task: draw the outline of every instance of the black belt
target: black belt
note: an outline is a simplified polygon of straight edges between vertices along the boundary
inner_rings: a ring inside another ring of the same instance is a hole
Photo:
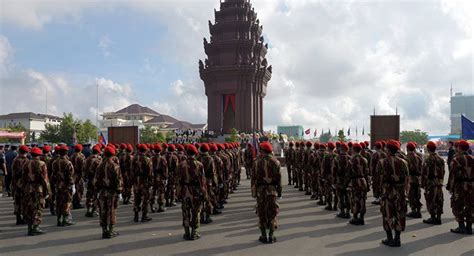
[[[257,183],[257,186],[277,186],[280,184],[272,183]]]

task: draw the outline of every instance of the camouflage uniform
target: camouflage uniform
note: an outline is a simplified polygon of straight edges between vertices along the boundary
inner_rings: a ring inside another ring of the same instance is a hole
[[[23,190],[23,196],[22,201],[25,214],[25,220],[28,225],[28,235],[34,235],[43,233],[39,228],[41,221],[42,210],[45,206],[45,199],[49,197],[50,188],[46,164],[37,157],[27,163],[25,170],[19,182]]]
[[[198,232],[200,225],[200,215],[202,207],[202,201],[208,201],[208,197],[206,185],[206,179],[203,165],[193,157],[188,157],[186,160],[180,163],[177,169],[176,177],[178,186],[177,191],[178,196],[182,201],[182,208],[183,226],[185,230],[184,238],[192,240],[198,239],[200,236]],[[190,234],[190,228],[192,229]]]
[[[372,156],[370,162],[370,171],[372,178],[372,186],[373,196],[375,197],[375,201],[371,203],[375,204],[378,204],[381,193],[381,180],[380,180],[382,173],[378,171],[377,167],[382,159],[386,158],[387,154],[381,149],[376,149],[376,151]]]
[[[216,209],[221,209],[223,208],[222,204],[224,199],[226,199],[222,196],[224,195],[223,191],[224,185],[224,178],[223,174],[224,164],[220,156],[219,157],[219,152],[213,152],[212,151],[211,156],[213,158],[215,169],[216,174],[217,182],[216,186],[214,187],[214,191],[213,193],[215,197],[216,203],[214,210],[214,213],[219,213],[221,212]]]
[[[40,160],[44,162],[46,165],[46,166],[48,173],[48,177],[51,177],[52,165],[53,158],[51,154],[51,153],[48,152],[40,156]],[[52,190],[51,181],[49,181],[50,187],[50,192],[49,196],[46,200],[46,206],[44,207],[49,207],[50,209],[51,215],[55,216],[56,215],[54,207],[54,199],[51,192]]]
[[[351,206],[352,210],[353,218],[350,222],[351,224],[360,225],[365,225],[364,216],[366,212],[366,203],[368,187],[367,181],[368,177],[368,163],[367,159],[360,154],[354,153],[352,157],[351,164],[351,169],[350,176],[351,180],[350,184],[351,190]]]
[[[247,179],[250,179],[251,175],[251,172],[254,161],[254,153],[255,155],[254,148],[250,146],[245,150],[244,157],[244,164],[245,166]],[[289,179],[291,179],[291,175],[289,175]]]
[[[74,196],[73,197],[73,209],[82,208],[81,204],[81,200],[84,193],[84,192],[83,170],[85,161],[85,156],[80,152],[76,152],[72,155],[70,160],[74,167],[74,181],[76,188],[76,192]]]
[[[116,217],[116,212],[118,205],[118,196],[121,192],[123,183],[119,164],[116,161],[113,157],[104,157],[98,167],[93,181],[94,186],[99,194],[98,201],[100,216],[100,225],[102,228],[103,234],[103,238],[110,238],[119,234],[114,231],[114,226],[117,222]]]
[[[451,200],[451,206],[453,214],[459,224],[459,228],[450,231],[458,233],[472,234],[472,224],[474,220],[474,157],[466,152],[462,152],[457,154],[456,154],[451,163],[450,181],[448,184],[448,190],[452,193]]]
[[[305,147],[304,143],[300,143],[300,147],[297,153],[296,161],[297,169],[297,183],[299,190],[300,191],[304,191],[304,187],[303,189],[304,183],[304,178],[305,164],[304,159],[305,151]]]
[[[227,203],[227,199],[229,195],[229,189],[230,191],[229,185],[231,177],[230,172],[232,164],[230,157],[224,150],[220,152],[220,158],[222,159],[223,163],[223,167],[222,171],[223,177],[223,186],[221,190],[221,193],[222,203],[225,204]]]
[[[259,225],[262,235],[259,241],[266,242],[274,242],[275,240],[273,233],[276,228],[277,230],[277,217],[279,210],[279,206],[277,201],[277,197],[281,197],[282,191],[282,185],[280,167],[279,161],[271,154],[261,154],[257,159],[254,166],[251,183],[252,187],[252,196],[257,199],[257,212],[259,219]],[[268,241],[266,234],[267,228],[269,230]]]
[[[124,204],[128,204],[130,200],[132,192],[133,184],[133,177],[131,168],[132,168],[133,157],[131,153],[127,151],[125,151],[120,155],[119,160],[120,164],[120,168],[123,180],[123,188],[122,192],[123,202]]]
[[[86,204],[87,211],[86,212],[86,217],[93,217],[97,207],[97,190],[94,185],[94,179],[96,172],[97,168],[101,162],[101,156],[98,154],[93,154],[88,157],[84,165],[84,176],[87,181]]]
[[[352,170],[351,163],[351,158],[346,152],[342,152],[335,158],[335,164],[333,177],[335,178],[336,194],[338,198],[338,206],[341,212],[337,216],[341,218],[350,218],[350,213],[351,204],[349,196],[348,187],[350,182],[351,168]]]
[[[425,190],[425,198],[428,212],[432,216],[427,220],[422,221],[429,224],[434,224],[441,225],[441,215],[443,212],[443,206],[444,202],[442,189],[445,172],[445,165],[444,161],[438,154],[434,152],[430,152],[428,156],[425,160],[423,164],[421,183],[422,186]]]
[[[295,161],[296,153],[294,148],[292,147],[294,146],[291,146],[286,150],[285,155],[285,164],[287,168],[288,178],[288,185],[291,185],[296,182],[294,180],[295,177],[293,176],[295,167]]]
[[[138,217],[140,210],[142,213],[142,217],[141,221],[144,222],[151,220],[152,219],[147,216],[150,197],[150,190],[153,183],[153,176],[152,163],[149,157],[145,153],[141,152],[133,159],[132,167],[134,182],[134,221],[138,222]]]
[[[164,206],[166,201],[165,197],[166,189],[166,185],[168,177],[168,165],[165,157],[158,153],[153,156],[152,160],[153,172],[153,191],[152,196],[150,202],[151,211],[155,211],[154,207],[155,199],[157,200],[159,208],[156,210],[159,212],[164,212],[165,210]]]
[[[321,174],[320,175],[321,167],[321,151],[315,148],[315,150],[313,153],[311,162],[312,162],[311,184],[312,196],[311,198],[316,200],[317,199],[321,197],[321,193],[319,183],[320,178]]]
[[[303,178],[305,195],[311,195],[311,188],[312,188],[311,184],[313,168],[313,161],[312,156],[313,158],[313,153],[311,147],[311,143],[310,146],[307,146],[304,153],[304,159],[303,157],[304,165],[304,174]]]
[[[329,210],[333,210],[333,209],[337,210],[337,205],[332,206],[334,193],[332,185],[333,185],[333,179],[332,175],[334,166],[334,160],[337,154],[332,151],[330,151],[325,153],[322,161],[321,170],[321,178],[323,186],[323,191],[325,202],[327,205],[326,209]]]
[[[25,213],[24,212],[22,201],[23,195],[24,197],[23,189],[19,183],[19,181],[24,174],[27,165],[29,161],[25,154],[21,154],[15,158],[12,164],[12,180],[11,184],[13,197],[14,201],[14,214],[15,212],[17,222],[16,223],[17,225],[24,224],[24,220],[23,218]]]
[[[177,167],[179,164],[179,160],[177,156],[173,153],[169,151],[166,155],[166,159],[168,166],[168,181],[166,191],[166,206],[174,206],[177,204],[175,203],[176,197],[176,187],[177,183],[176,178],[176,171]]]
[[[386,158],[382,159],[380,163],[381,173],[381,188],[382,190],[380,204],[380,208],[383,219],[383,227],[387,234],[388,238],[385,243],[391,246],[400,246],[400,233],[405,230],[406,222],[405,216],[406,214],[407,208],[405,192],[405,186],[408,175],[408,163],[397,155],[390,155]],[[391,240],[392,236],[392,230],[395,230],[395,233],[397,242]]]
[[[408,165],[409,169],[408,190],[408,199],[410,207],[413,210],[406,216],[418,218],[421,218],[420,210],[422,205],[420,200],[421,198],[421,178],[420,180],[423,159],[414,151],[412,151],[407,154]]]
[[[204,209],[203,212],[202,223],[206,224],[212,222],[211,215],[213,211],[213,207],[217,205],[217,201],[214,193],[214,189],[217,185],[217,181],[216,170],[215,164],[213,158],[207,153],[202,153],[196,158],[201,162],[203,166],[206,179],[206,189],[208,193],[208,200],[203,201],[203,205]]]
[[[71,214],[72,196],[72,186],[74,186],[74,168],[72,164],[69,160],[67,156],[60,156],[53,164],[53,170],[51,179],[55,183],[56,193],[56,211],[57,216],[58,226],[70,225],[74,224],[68,219]]]

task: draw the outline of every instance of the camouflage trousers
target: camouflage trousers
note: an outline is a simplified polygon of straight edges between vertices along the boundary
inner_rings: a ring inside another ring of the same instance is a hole
[[[297,171],[297,178],[298,186],[299,188],[303,188],[304,182],[304,171],[303,167],[300,166]]]
[[[97,207],[97,192],[94,187],[91,180],[87,183],[86,202],[86,208],[89,209],[96,209]]]
[[[298,181],[298,169],[296,165],[294,164],[291,165],[292,177],[292,182],[294,185],[298,185],[299,184]]]
[[[84,183],[82,178],[77,178],[75,182],[76,192],[73,197],[73,205],[79,205],[83,196],[84,192]]]
[[[420,184],[418,183],[410,183],[409,185],[408,198],[408,202],[411,209],[420,209],[422,205],[421,201],[421,191]]]
[[[150,201],[150,205],[153,206],[155,203],[156,202],[160,205],[166,204],[165,203],[165,197],[166,189],[166,185],[164,181],[158,181],[154,183],[153,187]]]
[[[458,222],[466,221],[468,223],[474,223],[474,183],[470,186],[466,183],[456,184],[454,187],[451,199],[451,206],[453,214]]]
[[[278,226],[277,221],[277,217],[279,210],[279,206],[275,195],[270,195],[266,193],[257,193],[257,214],[259,218],[259,227],[269,229],[276,229]]]
[[[328,180],[323,180],[323,193],[327,204],[332,204],[334,197],[334,191],[332,187],[332,183]]]
[[[366,205],[367,193],[366,191],[361,189],[353,188],[351,192],[351,212],[354,214],[358,214],[365,215],[366,211]]]
[[[145,214],[148,213],[148,207],[150,199],[150,187],[142,185],[136,185],[134,192],[134,212],[138,212],[142,211],[144,215]]]
[[[22,201],[23,195],[23,191],[20,189],[17,188],[13,190],[14,208],[14,212],[16,215],[21,214],[19,215],[24,215],[23,205]]]
[[[341,212],[349,211],[351,207],[351,203],[350,201],[349,194],[346,187],[343,185],[338,185],[336,189],[336,195],[338,199],[338,208],[339,208]]]
[[[100,220],[100,224],[103,228],[104,227],[111,225],[115,225],[117,223],[116,212],[116,211],[118,207],[118,194],[116,191],[106,190],[105,189],[100,191],[98,199],[99,210]]]
[[[70,212],[72,203],[72,192],[68,189],[64,189],[66,190],[58,190],[56,196],[56,208],[57,214],[58,216],[63,215],[69,216]]]
[[[42,193],[38,192],[33,192],[31,193],[25,193],[22,201],[23,205],[24,213],[24,218],[27,224],[30,225],[40,225],[41,223],[42,211],[45,205],[45,200]]]
[[[373,175],[372,178],[372,186],[373,196],[376,198],[380,198],[381,194],[381,188],[380,183],[381,183],[379,175]]]
[[[132,192],[133,184],[133,180],[130,173],[124,172],[123,179],[123,184],[122,197],[125,199],[130,199]]]
[[[311,187],[313,194],[317,194],[319,197],[321,194],[319,183],[320,178],[319,177],[318,173],[315,171],[314,170],[311,176]]]
[[[289,163],[286,163],[287,170],[288,180],[288,184],[292,184],[293,182],[292,178],[293,172],[293,164]]]
[[[443,212],[443,206],[444,202],[443,195],[442,186],[430,186],[426,188],[425,189],[425,198],[428,212],[432,215],[441,215]]]
[[[306,168],[304,171],[304,190],[308,192],[312,191],[311,190],[312,184],[312,170],[310,168]]]
[[[383,192],[381,196],[380,205],[380,210],[382,214],[383,220],[383,226],[384,230],[388,231],[392,230],[399,231],[404,231],[406,224],[406,217],[407,207],[404,186],[398,186],[396,187],[391,187],[383,188]]]
[[[203,205],[204,207],[203,211],[206,213],[211,214],[213,209],[213,208],[217,206],[217,198],[215,192],[214,194],[215,189],[212,185],[212,181],[208,181],[207,188],[209,200],[207,200],[203,201]]]
[[[169,176],[168,181],[166,188],[166,192],[165,196],[166,200],[171,200],[169,201],[174,202],[176,199],[176,180],[174,174]]]
[[[187,197],[183,199],[182,208],[182,214],[183,222],[182,220],[183,227],[187,228],[190,227],[193,229],[198,229],[200,226],[200,216],[202,208],[201,200],[198,198],[193,198]]]
[[[252,166],[247,164],[245,166],[246,175],[247,177],[251,177],[251,174]]]

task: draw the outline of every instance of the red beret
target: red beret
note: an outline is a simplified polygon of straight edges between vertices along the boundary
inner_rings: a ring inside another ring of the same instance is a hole
[[[393,140],[389,140],[387,143],[387,148],[391,149],[392,150],[399,150],[400,148],[400,147],[399,143],[395,140],[391,139]]]
[[[273,151],[272,146],[269,142],[264,142],[260,144],[260,147],[259,145],[260,150],[264,151],[268,153],[271,153]]]
[[[69,151],[69,147],[67,145],[63,144],[64,145],[61,145],[59,150],[62,151]]]
[[[47,153],[51,151],[51,146],[47,145],[46,144],[43,148],[43,152]]]
[[[120,149],[123,149],[121,150],[126,149],[127,145],[125,143],[121,143],[120,145]]]
[[[349,151],[349,148],[347,144],[345,143],[341,143],[340,146],[342,149],[347,151],[348,149]]]
[[[312,146],[312,142],[311,141],[307,141],[306,143],[306,147],[311,147]]]
[[[338,141],[335,143],[336,147],[340,147],[341,146],[341,142],[339,141]]]
[[[139,150],[142,152],[147,151],[149,149],[147,145],[145,144],[140,144],[139,146]]]
[[[292,147],[294,146],[294,143],[293,142],[289,142],[289,146]]]
[[[365,141],[364,143],[367,148],[370,144],[369,141]]]
[[[94,153],[99,153],[101,150],[100,146],[97,145],[93,147],[92,150]]]
[[[427,144],[427,147],[428,149],[433,151],[436,150],[436,146],[437,147],[435,143],[431,141],[430,140]]]
[[[197,155],[199,153],[197,149],[194,145],[190,144],[188,146],[187,144],[186,150],[187,154],[192,155]]]
[[[19,149],[20,151],[25,152],[25,153],[30,151],[29,147],[25,145],[21,145]]]
[[[127,145],[127,151],[132,152],[133,152],[133,146],[131,145]]]
[[[328,148],[332,150],[333,149],[335,148],[335,144],[333,142],[329,142],[328,144]]]
[[[168,151],[173,152],[176,150],[176,146],[173,144],[169,144],[168,147]]]
[[[360,143],[353,143],[352,148],[355,149],[360,149],[358,150],[362,149],[362,147]]]
[[[352,142],[348,142],[348,147],[351,148],[353,147],[353,143]]]
[[[381,141],[382,147],[385,148],[387,144],[387,142],[385,141]]]
[[[182,151],[184,151],[184,146],[181,144],[179,144],[176,146],[177,150],[181,152]]]
[[[113,156],[116,154],[116,151],[114,147],[107,146],[105,149],[104,153],[108,155]]]
[[[163,143],[162,146],[162,147],[166,149],[167,147],[168,149],[168,144],[167,143]]]
[[[200,151],[203,152],[209,152],[210,148],[208,144],[204,143],[202,143],[200,147]]]
[[[460,140],[459,142],[458,140],[458,146],[461,150],[465,151],[469,150],[470,146],[468,142],[464,140]]]
[[[210,144],[210,151],[212,152],[216,152],[218,150],[218,146],[216,144],[212,144],[211,146]]]
[[[378,141],[375,143],[375,147],[378,149],[382,149],[383,145],[380,141]]]
[[[326,144],[323,143],[319,145],[319,148],[322,149],[326,149],[327,148]]]
[[[61,146],[57,145],[54,147],[54,151],[59,151],[60,147]]]
[[[299,147],[300,143],[298,141],[295,143],[296,147]]]
[[[74,148],[74,149],[76,152],[80,152],[84,149],[83,148],[82,144],[76,144]]]
[[[408,142],[406,146],[407,150],[413,151],[417,148],[416,147],[415,143],[411,142]]]
[[[155,144],[154,146],[154,150],[157,151],[162,151],[162,147],[158,144]]]
[[[314,145],[313,145],[315,149],[319,149],[320,145],[318,142],[314,142]]]
[[[41,149],[37,147],[35,147],[29,152],[33,155],[37,155],[38,156],[43,154]]]

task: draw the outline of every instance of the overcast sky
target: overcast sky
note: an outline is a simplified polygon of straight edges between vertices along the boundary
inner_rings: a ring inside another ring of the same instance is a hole
[[[268,129],[275,129],[277,125],[299,124],[312,129],[359,128],[369,129],[369,117],[375,107],[377,114],[394,114],[397,108],[402,117],[401,129],[422,129],[434,134],[445,134],[449,132],[449,96],[451,83],[455,92],[474,93],[473,45],[474,1],[342,1],[252,0],[263,28],[265,40],[270,46],[267,57],[273,68],[273,74],[264,103],[264,126]],[[100,89],[99,112],[115,111],[132,103],[137,103],[151,107],[161,113],[173,115],[177,118],[197,123],[207,121],[207,102],[198,70],[198,60],[204,58],[203,37],[209,38],[208,20],[214,21],[214,8],[219,9],[219,0],[105,1],[98,3],[94,1],[0,0],[0,114],[21,111],[46,112],[46,95],[49,114],[60,115],[64,112],[71,112],[80,117],[95,120],[96,106],[96,84]]]

